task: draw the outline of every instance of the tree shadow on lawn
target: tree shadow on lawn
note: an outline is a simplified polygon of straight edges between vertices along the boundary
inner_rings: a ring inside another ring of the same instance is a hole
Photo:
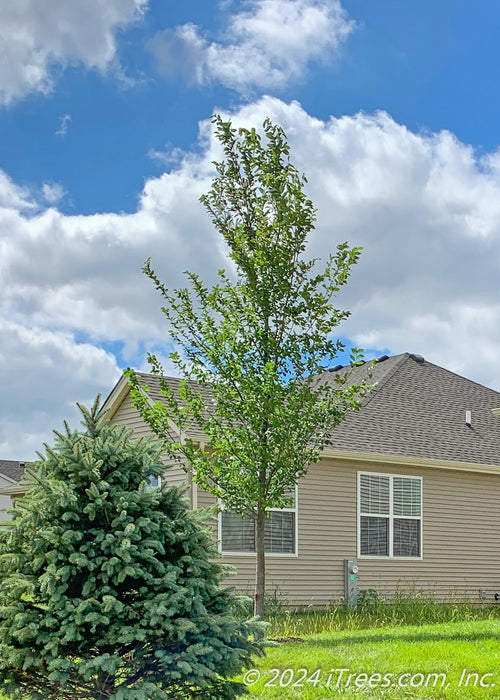
[[[416,633],[412,632],[407,635],[401,634],[397,635],[393,634],[387,634],[376,636],[345,636],[334,641],[325,639],[324,640],[308,639],[304,640],[307,647],[315,647],[332,648],[355,644],[366,644],[371,645],[383,643],[398,642],[402,643],[425,642],[449,642],[454,641],[471,642],[475,642],[483,640],[494,639],[500,642],[500,625],[497,633],[492,632],[460,633],[458,632],[449,634],[441,633]]]

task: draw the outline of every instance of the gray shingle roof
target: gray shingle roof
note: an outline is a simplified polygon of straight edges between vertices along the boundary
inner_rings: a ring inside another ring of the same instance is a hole
[[[375,389],[365,398],[360,412],[351,412],[342,423],[331,431],[330,448],[344,451],[495,465],[500,465],[500,417],[493,416],[491,409],[500,407],[500,393],[409,353],[402,353],[378,362],[373,368],[368,383],[375,385]],[[140,382],[150,387],[149,394],[154,401],[162,401],[157,376],[139,373]],[[368,363],[352,370],[350,382],[359,382],[368,376]],[[346,372],[346,367],[324,373],[321,380],[334,383],[337,372]],[[470,410],[472,415],[470,428],[465,421],[465,410]],[[174,388],[179,380],[166,378]],[[210,393],[206,392],[207,405],[210,401]]]
[[[491,409],[500,407],[500,393],[409,353],[403,353],[378,363],[374,368],[371,382],[376,387],[368,396],[359,412],[350,414],[331,434],[331,447],[339,450],[463,462],[500,465],[500,418],[493,415]],[[352,381],[358,381],[367,372],[366,365],[353,370]],[[472,418],[470,428],[465,421],[465,411],[470,409]],[[336,372],[329,372],[331,382]]]
[[[18,484],[23,475],[27,462],[18,461],[12,460],[0,460],[0,473],[13,480]]]
[[[164,398],[161,392],[160,381],[158,375],[136,372],[140,386],[141,385],[148,388],[147,395],[155,402],[163,402]],[[198,390],[203,396],[205,400],[205,405],[209,408],[212,401],[212,395],[210,390],[202,387],[195,382],[189,381],[190,384]],[[202,440],[207,438],[205,434],[198,425],[193,425],[189,432],[190,437],[197,438]],[[164,376],[163,379],[171,389],[176,390],[179,385],[179,379],[177,378]]]

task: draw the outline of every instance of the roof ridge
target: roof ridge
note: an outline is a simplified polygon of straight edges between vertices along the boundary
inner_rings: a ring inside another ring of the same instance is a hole
[[[386,385],[389,380],[406,360],[410,359],[411,354],[407,352],[401,353],[400,358],[395,362],[393,367],[382,377],[380,383],[378,381],[374,386],[377,388],[370,391],[367,395],[367,400],[362,404],[361,408],[363,408],[369,404],[376,396],[381,388]],[[392,357],[398,357],[396,355]]]
[[[169,375],[149,372],[145,372],[137,370],[134,370],[134,374],[141,376],[153,377],[158,378],[176,378],[178,377],[173,377]]]
[[[390,356],[388,359],[398,359],[394,362],[394,366],[386,373],[382,377],[375,385],[376,389],[368,393],[362,407],[367,406],[375,397],[381,388],[385,386],[403,364],[412,358],[414,354],[407,351]],[[447,373],[477,386],[484,390],[485,389],[494,394],[498,395],[500,401],[500,392],[465,376],[425,359],[427,364]],[[135,370],[136,374],[143,377],[150,377],[159,380],[164,379],[178,381],[186,378],[164,374],[159,374]],[[189,379],[188,381],[198,384],[197,380]],[[319,377],[330,370],[326,370],[317,376]],[[372,361],[366,361],[367,364]]]

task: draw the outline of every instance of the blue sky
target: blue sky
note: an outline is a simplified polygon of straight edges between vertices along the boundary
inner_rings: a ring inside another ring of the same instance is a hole
[[[294,161],[309,177],[309,192],[318,208],[318,227],[311,239],[311,253],[324,257],[344,238],[365,248],[361,261],[340,300],[353,311],[341,334],[375,353],[411,351],[500,390],[500,373],[495,363],[500,332],[500,306],[496,293],[500,255],[500,99],[498,26],[500,7],[492,1],[475,5],[457,0],[412,4],[386,0],[371,4],[360,0],[235,0],[171,3],[148,0],[54,0],[41,16],[37,0],[6,0],[0,9],[2,60],[0,64],[0,269],[3,293],[0,299],[0,379],[4,396],[0,406],[0,457],[28,459],[64,418],[74,416],[74,401],[89,401],[97,391],[108,393],[124,365],[143,366],[147,350],[162,350],[165,332],[156,295],[139,269],[149,254],[168,285],[180,284],[182,269],[196,269],[207,276],[224,263],[224,253],[197,199],[212,178],[211,162],[219,153],[207,120],[215,110],[246,126],[258,125],[267,116],[281,123],[289,135]]]
[[[177,3],[150,2],[142,21],[117,34],[117,53],[126,76],[138,84],[128,89],[117,81],[115,74],[87,71],[80,65],[63,71],[49,96],[31,94],[2,112],[3,167],[17,183],[36,187],[48,180],[63,183],[68,192],[60,207],[67,213],[92,213],[102,211],[135,211],[144,180],[158,175],[164,165],[147,154],[169,148],[190,149],[197,140],[198,121],[207,117],[215,107],[229,108],[241,104],[241,95],[216,83],[187,87],[182,75],[165,80],[155,69],[155,60],[146,47],[157,32],[191,22],[198,24],[204,36],[214,39],[227,27],[227,18],[245,3],[191,2]],[[445,0],[412,4],[386,1],[375,3],[344,1],[343,6],[357,25],[337,60],[313,65],[298,78],[272,92],[285,101],[297,99],[309,113],[322,119],[365,111],[386,110],[395,120],[413,130],[450,130],[462,141],[484,150],[496,149],[499,141],[500,85],[495,73],[498,63],[497,29],[500,10],[495,2],[485,2],[473,9],[470,3]],[[70,115],[65,136],[55,135],[65,114]],[[260,94],[256,87],[246,100]]]

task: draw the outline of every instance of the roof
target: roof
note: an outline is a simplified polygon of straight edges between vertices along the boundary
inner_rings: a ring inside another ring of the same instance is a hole
[[[0,474],[1,474],[10,479],[15,483],[18,483],[21,479],[24,473],[25,467],[27,463],[23,461],[7,460],[0,460]]]
[[[365,399],[359,412],[352,412],[331,432],[330,443],[332,449],[467,463],[500,465],[500,419],[492,414],[492,409],[500,407],[500,393],[434,364],[417,355],[403,353],[378,362],[373,368],[371,381],[376,386]],[[354,369],[350,380],[357,383],[367,372],[366,365]],[[325,378],[333,383],[336,372],[330,370]],[[466,424],[466,411],[471,411],[471,425]]]
[[[493,415],[491,410],[500,407],[500,393],[434,364],[417,355],[408,352],[393,356],[381,356],[370,371],[369,362],[351,369],[349,382],[358,383],[364,379],[375,388],[363,399],[360,411],[349,413],[345,420],[331,431],[329,443],[331,449],[351,453],[397,456],[471,464],[500,465],[500,418]],[[154,402],[162,400],[158,376],[137,372],[140,384],[149,387],[148,395]],[[336,374],[346,372],[351,368],[338,366],[321,375],[321,380],[334,384]],[[196,427],[189,433],[195,438],[204,439],[201,431]],[[165,377],[166,382],[173,388],[178,385],[178,379]],[[471,425],[466,425],[466,411],[471,411]],[[203,390],[208,406],[211,392]]]
[[[155,403],[164,401],[164,397],[161,392],[160,379],[158,375],[145,373],[136,372],[139,384],[143,387],[147,387],[147,396]],[[212,393],[210,389],[203,387],[194,381],[188,380],[188,383],[199,392],[202,394],[208,411],[210,411],[210,406],[212,403]],[[201,440],[206,440],[207,436],[197,424],[193,424],[189,432],[190,437]],[[179,387],[180,379],[178,378],[164,376],[162,379],[168,387],[175,391]]]

